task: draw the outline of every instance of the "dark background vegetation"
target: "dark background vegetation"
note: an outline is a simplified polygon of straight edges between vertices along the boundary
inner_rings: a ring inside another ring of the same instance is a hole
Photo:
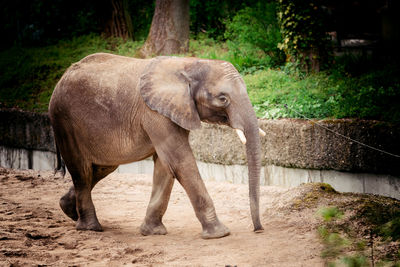
[[[318,0],[296,1],[224,0],[210,1],[190,0],[190,47],[188,52],[180,55],[229,60],[241,72],[247,84],[250,97],[259,117],[270,118],[293,117],[328,118],[353,118],[381,120],[400,123],[400,82],[399,51],[400,30],[399,1],[383,0],[348,1]],[[106,35],[106,27],[111,15],[111,0],[93,1],[61,0],[1,1],[0,8],[0,33],[2,37],[0,44],[0,107],[15,107],[42,112],[46,111],[48,102],[55,84],[67,67],[90,53],[105,52],[136,57],[149,32],[155,6],[155,1],[124,0],[124,7],[132,21],[132,38],[125,39]]]

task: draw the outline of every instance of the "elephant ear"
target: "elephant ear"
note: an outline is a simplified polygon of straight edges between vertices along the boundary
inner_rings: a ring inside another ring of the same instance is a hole
[[[148,107],[167,117],[186,130],[193,130],[201,127],[200,119],[190,88],[190,80],[184,69],[191,63],[190,59],[167,57],[161,57],[153,60],[147,68],[147,69],[140,79],[139,86],[141,95]]]

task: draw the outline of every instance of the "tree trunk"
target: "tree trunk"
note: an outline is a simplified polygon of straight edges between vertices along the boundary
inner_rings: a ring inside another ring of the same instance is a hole
[[[147,40],[141,50],[142,57],[146,57],[154,55],[167,55],[176,54],[188,51],[189,45],[189,0],[157,0],[150,30]]]
[[[128,12],[128,5],[126,0],[110,0],[110,3],[112,11],[111,18],[106,22],[105,29],[105,33],[106,37],[119,37],[124,39],[125,41],[133,38],[133,28],[131,18]]]

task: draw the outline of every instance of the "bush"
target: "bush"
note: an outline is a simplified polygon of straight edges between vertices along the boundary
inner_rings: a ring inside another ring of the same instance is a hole
[[[388,64],[374,58],[358,56],[347,55],[340,58],[336,58],[336,62],[331,70],[330,79],[336,83],[338,95],[340,103],[336,108],[335,113],[337,117],[353,117],[383,120],[387,121],[400,122],[400,64]]]
[[[278,70],[263,70],[244,76],[250,98],[259,117],[271,119],[276,118],[313,118],[317,119],[330,118],[350,118],[373,119],[391,122],[400,123],[400,68],[395,66],[388,66],[378,70],[371,70],[357,76],[337,71],[315,73],[306,75],[289,67]],[[344,69],[338,65],[337,69]]]
[[[15,46],[10,49],[0,52],[0,70],[2,74],[0,77],[0,106],[9,107],[14,107],[41,112],[45,112],[53,90],[57,82],[64,72],[72,63],[77,61],[90,54],[98,52],[112,52],[117,54],[133,56],[140,42],[123,42],[118,39],[113,39],[105,40],[99,36],[92,34],[58,42],[58,44],[41,47],[34,47],[26,48]]]
[[[335,68],[327,72],[305,74],[298,70],[295,65],[289,64],[280,69],[264,69],[265,66],[255,65],[250,65],[252,58],[240,57],[233,57],[226,43],[216,41],[204,35],[190,41],[190,52],[186,56],[225,60],[230,61],[240,69],[247,86],[248,92],[258,116],[264,118],[305,118],[352,118],[373,119],[400,123],[400,67],[395,65],[388,65],[380,64],[365,58],[346,57],[336,60]],[[106,40],[97,35],[88,35],[62,41],[54,45],[39,47],[22,48],[17,46],[0,52],[0,89],[0,107],[15,107],[42,112],[47,111],[47,105],[54,87],[56,83],[66,69],[73,63],[92,53],[99,52],[108,52],[121,55],[134,56],[143,42],[123,41],[119,39],[110,39]]]
[[[279,0],[279,16],[283,41],[279,46],[286,54],[292,62],[299,62],[301,67],[308,72],[312,71],[317,72],[330,66],[332,48],[329,36],[326,34],[327,24],[327,15],[324,10],[324,1],[318,0]]]
[[[327,76],[323,74],[315,74],[304,77],[298,77],[287,73],[283,70],[266,70],[243,76],[248,88],[249,95],[259,117],[270,119],[279,118],[322,118],[333,117],[335,108],[338,103],[338,96],[336,93],[336,88],[333,82],[329,80]]]
[[[235,65],[242,71],[247,68],[260,69],[275,66],[283,63],[284,59],[284,55],[277,47],[281,39],[276,13],[276,3],[270,3],[258,2],[256,8],[246,7],[239,11],[232,19],[226,22],[226,27],[225,38],[227,38],[227,44]]]

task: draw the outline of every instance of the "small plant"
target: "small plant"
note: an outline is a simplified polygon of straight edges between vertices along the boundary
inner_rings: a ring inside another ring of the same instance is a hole
[[[319,213],[326,222],[329,222],[334,219],[341,219],[343,215],[343,212],[341,211],[336,207],[327,207],[319,210]]]
[[[369,266],[367,258],[362,254],[365,249],[365,244],[363,241],[355,243],[357,253],[353,255],[346,255],[346,251],[350,249],[354,245],[352,240],[345,238],[343,233],[336,226],[342,218],[344,214],[336,207],[326,207],[320,209],[318,213],[322,218],[324,222],[323,225],[319,226],[318,231],[321,238],[325,247],[321,255],[326,261],[326,266],[336,266],[336,260],[339,258],[342,263],[346,266],[351,267],[358,267]]]
[[[321,254],[322,257],[328,260],[330,259],[334,259],[340,255],[341,255],[344,249],[349,245],[349,241],[341,236],[339,233],[332,233],[328,228],[324,226],[319,226],[318,231],[325,247]]]
[[[360,267],[369,266],[369,264],[365,256],[359,255],[356,255],[352,256],[345,256],[342,260],[343,263],[348,267]]]
[[[324,223],[323,225],[319,226],[318,231],[321,238],[325,247],[321,255],[324,259],[333,259],[341,255],[343,251],[350,243],[348,240],[342,237],[340,233],[334,231],[332,227],[332,221],[339,220],[342,218],[343,214],[337,207],[324,207],[317,212],[322,219],[323,219]]]
[[[400,213],[397,217],[384,224],[384,225],[380,227],[380,233],[385,239],[396,240],[400,240]],[[400,250],[399,253],[400,255]]]

